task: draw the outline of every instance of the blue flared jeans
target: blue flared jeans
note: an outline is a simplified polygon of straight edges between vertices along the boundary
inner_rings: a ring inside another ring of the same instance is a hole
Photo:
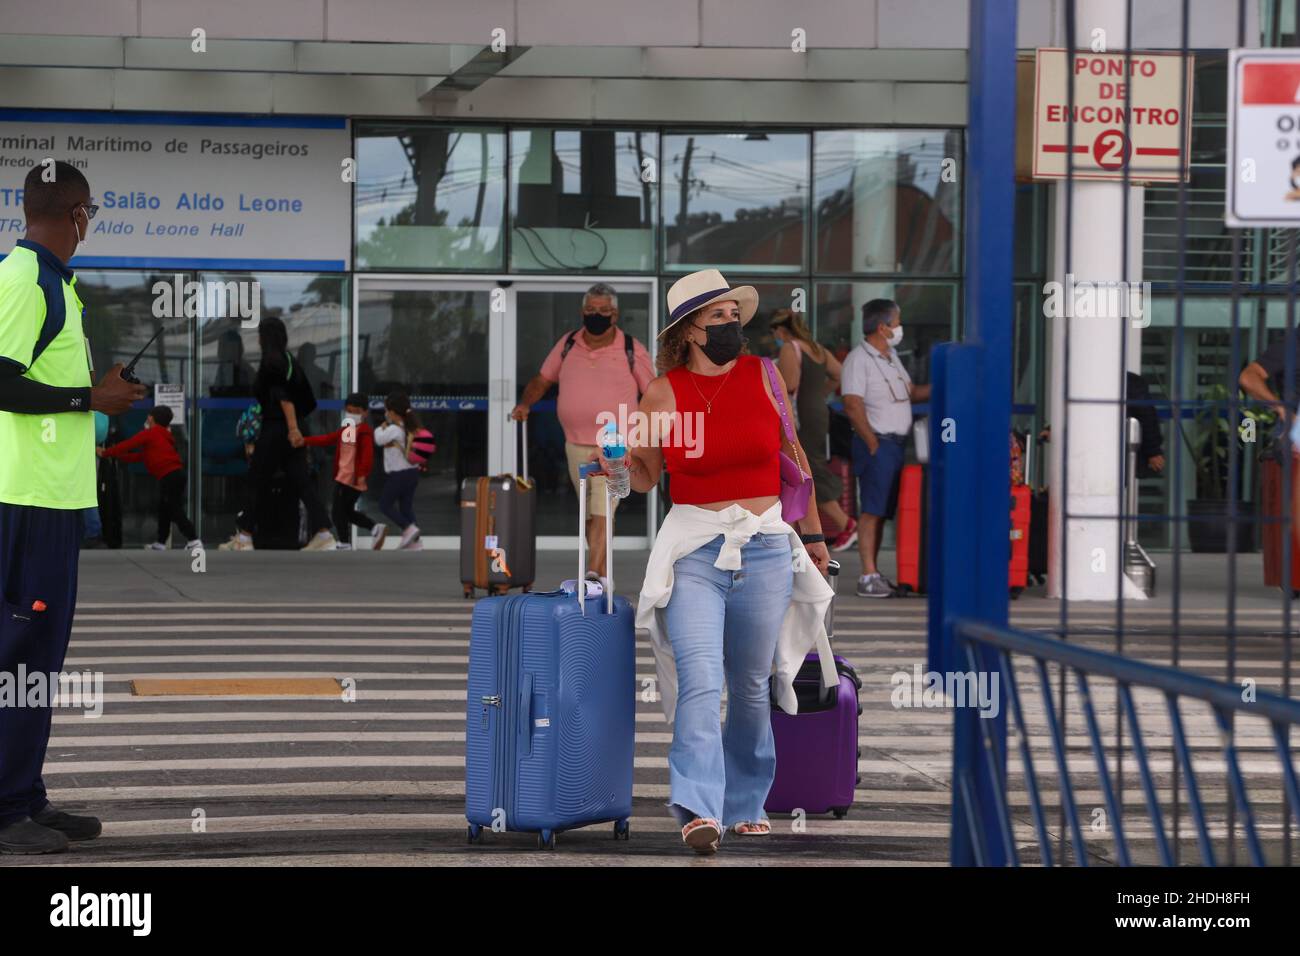
[[[665,625],[674,655],[678,686],[673,739],[669,755],[670,809],[683,825],[695,816],[718,819],[726,828],[741,822],[766,820],[763,807],[775,776],[776,758],[770,719],[769,679],[782,623],[791,599],[793,576],[790,540],[784,534],[756,534],[742,547],[742,569],[733,572],[715,567],[723,540],[721,536],[675,562],[672,593],[665,610]],[[728,694],[727,717],[723,727],[720,711],[724,678]]]

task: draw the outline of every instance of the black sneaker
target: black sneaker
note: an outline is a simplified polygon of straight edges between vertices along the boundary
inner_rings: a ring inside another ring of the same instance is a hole
[[[96,839],[102,832],[102,825],[99,819],[91,816],[79,816],[56,810],[52,805],[47,805],[45,809],[32,817],[33,821],[41,826],[56,831],[65,836],[69,842],[78,842]]]
[[[69,847],[69,840],[63,833],[36,823],[29,816],[0,829],[0,854],[32,855],[65,852]]]

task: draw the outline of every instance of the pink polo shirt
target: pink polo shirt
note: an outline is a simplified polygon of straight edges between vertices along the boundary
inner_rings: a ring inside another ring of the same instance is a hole
[[[623,330],[617,329],[613,340],[609,345],[593,350],[587,344],[584,331],[575,336],[573,348],[561,364],[561,357],[569,332],[562,336],[549,353],[540,370],[542,377],[559,383],[558,416],[568,442],[583,445],[594,445],[597,431],[597,415],[604,410],[618,415],[620,403],[626,405],[629,413],[637,408],[639,389],[642,393],[655,376],[648,351],[639,341],[633,339],[634,372],[628,369]]]

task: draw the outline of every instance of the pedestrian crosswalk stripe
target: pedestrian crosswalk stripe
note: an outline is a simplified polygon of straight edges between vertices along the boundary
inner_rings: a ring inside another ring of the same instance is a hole
[[[274,696],[286,695],[301,696],[339,696],[342,686],[335,678],[244,677],[220,678],[191,678],[176,676],[155,678],[135,678],[131,680],[132,692],[137,696],[247,695]]]

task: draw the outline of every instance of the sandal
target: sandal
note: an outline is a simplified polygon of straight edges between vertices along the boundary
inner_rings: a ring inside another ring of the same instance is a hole
[[[759,821],[743,821],[736,824],[730,828],[732,832],[738,835],[771,835],[771,825],[769,821],[765,820]]]
[[[703,818],[697,817],[681,828],[684,842],[698,853],[705,854],[715,853],[718,849],[721,836],[721,828],[717,821],[711,818]]]

